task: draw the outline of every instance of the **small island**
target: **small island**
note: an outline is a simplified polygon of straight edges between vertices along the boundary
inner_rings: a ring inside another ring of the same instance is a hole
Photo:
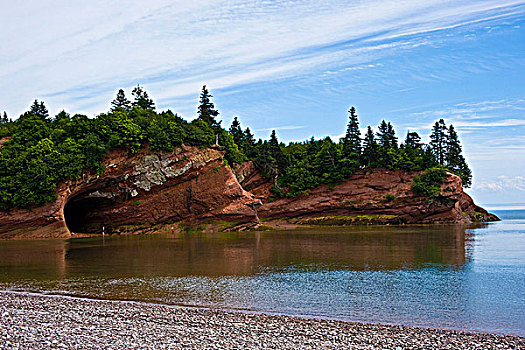
[[[207,86],[202,87],[196,118],[189,122],[170,110],[156,112],[155,103],[140,85],[132,90],[133,101],[128,100],[123,89],[118,91],[109,111],[91,118],[63,111],[51,118],[43,102],[35,100],[29,110],[13,121],[4,113],[0,126],[0,206],[0,238],[38,238],[69,237],[73,234],[163,232],[193,228],[213,231],[286,228],[302,225],[467,223],[498,220],[495,216],[477,206],[462,189],[471,185],[472,173],[464,157],[457,132],[442,119],[436,121],[430,133],[430,144],[424,144],[417,132],[408,132],[403,142],[399,143],[393,124],[383,120],[375,131],[370,125],[362,136],[356,108],[349,108],[346,135],[337,141],[328,137],[284,144],[278,140],[275,129],[268,140],[256,140],[248,127],[243,130],[237,116],[227,130],[223,127]]]

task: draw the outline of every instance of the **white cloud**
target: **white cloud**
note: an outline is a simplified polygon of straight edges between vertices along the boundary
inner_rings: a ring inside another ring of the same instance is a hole
[[[508,177],[506,176],[499,176],[495,181],[487,182],[480,182],[474,185],[474,189],[480,191],[498,192],[499,191],[516,191],[525,192],[525,177],[521,176]]]
[[[146,2],[93,0],[88,3],[60,0],[51,3],[33,0],[20,2],[0,2],[0,13],[4,14],[1,31],[0,82],[9,81],[9,89],[0,89],[0,101],[8,101],[7,108],[14,114],[22,111],[36,97],[46,99],[55,109],[67,105],[68,109],[84,108],[91,113],[106,109],[109,98],[118,87],[130,87],[140,82],[161,102],[195,93],[204,81],[216,89],[233,87],[248,83],[286,78],[317,67],[324,71],[343,66],[346,71],[371,67],[384,51],[407,49],[432,43],[427,38],[415,39],[411,36],[523,13],[523,1],[414,1],[374,0],[365,2],[297,0],[287,2],[242,0],[184,1],[154,0]]]

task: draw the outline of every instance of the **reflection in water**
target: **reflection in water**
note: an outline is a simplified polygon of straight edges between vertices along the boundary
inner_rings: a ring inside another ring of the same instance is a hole
[[[0,288],[49,292],[115,299],[127,299],[179,304],[209,306],[327,317],[358,321],[398,323],[426,326],[460,328],[505,332],[524,333],[525,318],[522,311],[525,306],[520,295],[525,285],[522,260],[518,259],[504,271],[499,268],[497,257],[490,261],[494,234],[505,235],[505,224],[500,224],[465,229],[460,226],[383,227],[379,226],[323,229],[300,231],[254,232],[152,236],[130,236],[76,239],[66,241],[0,242]],[[505,242],[511,247],[521,244],[524,223],[518,235],[505,236]],[[479,261],[480,251],[485,260]]]
[[[465,229],[459,226],[402,228],[367,227],[344,229],[324,229],[320,231],[243,232],[199,235],[163,236],[118,236],[82,239],[27,242],[14,241],[2,243],[0,262],[3,271],[1,278],[7,280],[45,277],[56,278],[91,276],[118,278],[136,276],[195,276],[251,275],[268,271],[325,269],[378,270],[417,269],[425,266],[448,267],[459,267],[465,264]]]

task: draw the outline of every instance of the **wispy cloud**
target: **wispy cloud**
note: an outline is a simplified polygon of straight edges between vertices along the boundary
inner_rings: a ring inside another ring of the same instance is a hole
[[[168,0],[156,0],[147,2],[94,0],[87,4],[60,0],[52,4],[37,2],[1,2],[0,12],[5,14],[0,40],[3,44],[3,53],[0,57],[0,81],[10,81],[10,89],[0,90],[0,100],[9,101],[8,109],[19,113],[33,98],[45,96],[53,106],[85,107],[87,112],[96,112],[107,108],[107,97],[119,87],[130,87],[140,82],[150,89],[160,105],[175,98],[191,95],[205,82],[217,89],[234,88],[242,84],[286,78],[314,69],[324,72],[345,72],[381,66],[376,61],[393,50],[405,50],[437,43],[432,36],[435,32],[498,19],[516,17],[525,13],[523,1],[424,1],[409,1],[379,0],[351,3],[341,0],[318,1],[310,0],[283,2],[242,0],[233,1],[221,0],[198,2],[185,0],[174,3]],[[429,80],[442,78],[429,75]]]
[[[516,191],[525,192],[525,177],[521,176],[510,177],[504,176],[499,176],[495,181],[489,182],[480,182],[475,185],[475,189],[479,191],[489,191],[493,192],[502,191]]]

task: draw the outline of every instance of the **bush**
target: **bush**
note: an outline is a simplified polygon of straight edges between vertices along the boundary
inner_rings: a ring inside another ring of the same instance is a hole
[[[445,169],[439,168],[432,168],[427,170],[420,176],[414,176],[413,182],[411,186],[411,190],[415,193],[419,195],[424,196],[431,198],[439,196],[440,190],[440,186],[443,182],[446,177],[447,173]]]
[[[385,195],[385,201],[389,201],[388,202],[392,201],[396,199],[395,195],[389,193]]]

